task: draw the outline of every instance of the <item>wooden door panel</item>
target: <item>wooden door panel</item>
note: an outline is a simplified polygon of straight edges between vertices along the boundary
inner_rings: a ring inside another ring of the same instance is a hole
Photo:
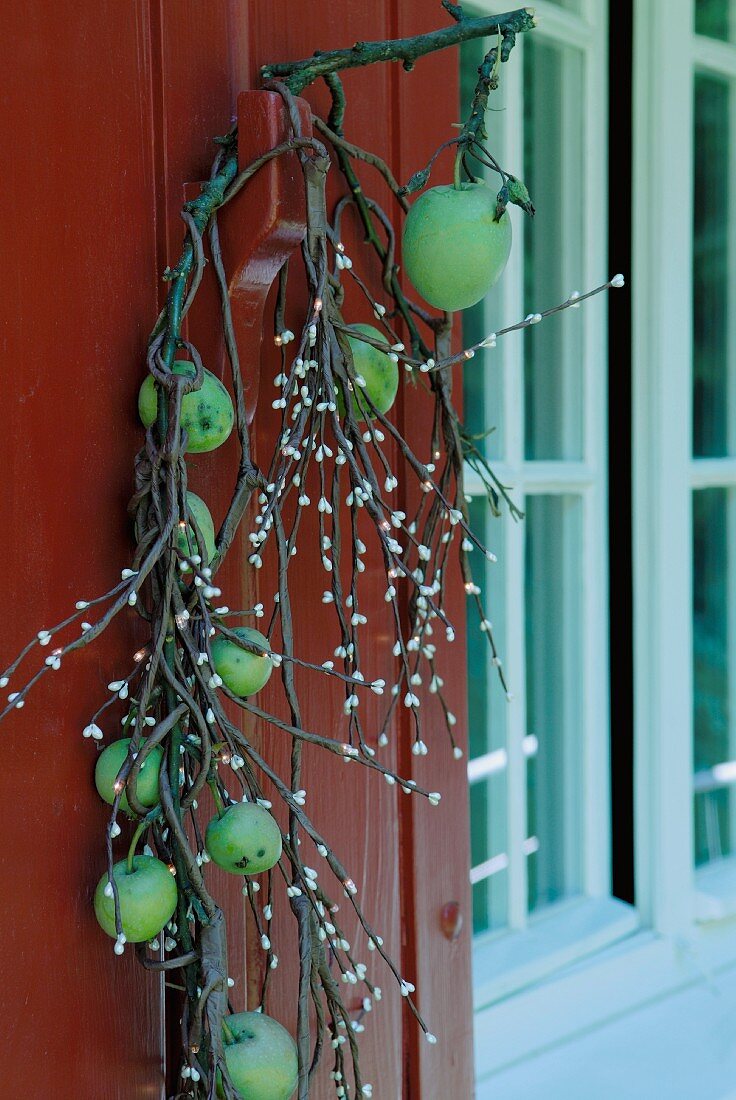
[[[8,405],[0,445],[3,534],[3,659],[12,656],[35,631],[61,620],[79,598],[101,594],[114,584],[131,553],[125,507],[131,488],[132,457],[140,441],[134,410],[141,358],[156,303],[156,254],[152,230],[153,166],[151,160],[149,71],[141,47],[142,25],[124,4],[99,2],[80,4],[73,19],[67,6],[32,1],[3,10],[2,148],[5,210],[1,232],[2,367]],[[0,775],[3,844],[0,850],[0,948],[2,952],[3,1090],[7,1096],[139,1098],[160,1096],[159,978],[141,971],[129,952],[119,960],[92,915],[91,894],[104,868],[104,830],[107,814],[91,783],[96,749],[80,735],[92,711],[105,699],[107,682],[129,666],[138,643],[134,621],[128,616],[92,650],[76,655],[39,685],[26,706],[1,726],[5,766]],[[104,725],[111,732],[119,722],[120,707]],[[27,664],[33,670],[41,661],[37,649]]]
[[[154,144],[159,171],[156,210],[159,250],[158,273],[178,261],[183,237],[182,205],[199,195],[199,184],[208,178],[217,149],[214,137],[228,132],[234,122],[239,85],[235,82],[238,52],[245,53],[244,42],[248,26],[242,18],[233,18],[227,3],[202,4],[196,0],[155,0],[150,7],[152,53],[161,60],[154,68],[153,83],[155,107]],[[235,435],[214,452],[187,456],[188,484],[208,504],[217,530],[227,511],[240,457]],[[229,996],[236,1012],[247,1007],[245,905],[239,878],[213,871],[213,890],[228,919],[228,970],[235,983]],[[219,298],[212,270],[208,267],[193,307],[184,324],[185,336],[197,346],[206,367],[230,386],[224,359]],[[217,578],[228,603],[234,607],[250,606],[245,598],[242,541],[239,537]],[[171,1066],[177,1065],[180,1056],[179,997],[173,993],[166,1004]],[[207,791],[200,800],[199,818],[202,831],[216,810]],[[166,288],[159,275],[160,306],[164,300]]]
[[[442,801],[436,809],[413,799],[407,808],[406,841],[401,851],[411,850],[411,858],[404,861],[403,897],[412,914],[412,959],[420,1006],[439,1042],[431,1045],[407,1027],[412,1067],[411,1097],[473,1096],[471,935],[472,911],[469,878],[469,817],[466,757],[455,761],[437,700],[425,692],[423,697],[424,721],[430,724],[425,739],[431,747],[428,757],[413,757],[409,751],[411,730],[403,731],[405,766],[421,786],[442,792]],[[394,168],[402,182],[427,163],[439,145],[453,134],[452,124],[459,121],[458,54],[454,48],[420,60],[411,74],[396,73],[396,117],[400,119],[401,131]],[[467,747],[467,713],[465,649],[465,598],[456,551],[448,575],[447,613],[455,628],[456,640],[451,645],[437,632],[438,663],[449,708],[458,719],[453,734],[464,751]],[[413,400],[410,387],[405,387],[399,417],[403,433],[425,461],[431,459],[426,450],[430,429],[430,404]],[[432,4],[414,5],[409,9],[400,5],[396,33],[401,37],[429,31],[438,26],[441,14]],[[455,939],[449,939],[442,929],[442,912],[447,903],[457,903],[462,924]],[[432,186],[452,180],[452,150],[447,150],[433,166]],[[462,368],[456,367],[453,380],[455,405],[462,400]],[[460,314],[455,317],[454,346],[460,351]]]
[[[308,792],[307,808],[358,886],[357,898],[370,924],[383,936],[388,953],[400,964],[403,951],[398,867],[399,799],[405,798],[377,775],[306,746],[304,784]],[[398,1100],[403,1096],[402,1005],[396,984],[378,954],[367,951],[366,941],[339,884],[334,882],[325,862],[306,841],[302,853],[308,865],[316,867],[339,907],[346,936],[355,950],[355,958],[367,964],[369,979],[382,988],[383,1000],[361,1020],[366,1030],[359,1036],[363,1079],[374,1084],[377,1096]],[[288,19],[285,6],[272,14],[257,5],[251,5],[251,56],[254,74],[268,59],[309,55],[319,43],[328,47],[364,36],[388,33],[384,5],[372,5],[370,13],[351,1],[321,17],[318,39],[311,19]],[[296,616],[296,652],[317,664],[332,658],[340,641],[333,607],[321,604],[321,592],[331,584],[321,564],[314,508],[300,539],[292,596],[301,613]],[[365,675],[392,681],[394,660],[391,653],[389,613],[383,598],[385,583],[379,556],[368,553],[361,608],[371,624],[363,629],[361,665]],[[346,86],[361,102],[372,102],[371,112],[359,111],[362,143],[390,156],[391,78],[386,68],[347,75]],[[346,728],[342,710],[344,692],[337,683],[326,687],[323,677],[308,672],[298,676],[305,726],[338,738]],[[295,1022],[296,960],[293,942],[295,923],[283,902],[274,922],[274,942],[282,962],[276,973],[270,1009],[291,1028]],[[380,267],[361,244],[362,235],[350,214],[342,234],[347,250],[380,297]],[[256,424],[256,453],[262,461],[272,452],[278,422],[262,400]],[[289,741],[271,729],[264,733],[264,745],[283,775],[288,775]],[[370,740],[374,746],[385,703],[369,694],[359,705]],[[349,321],[373,322],[372,311],[349,283],[344,314]],[[262,397],[268,399],[272,378],[280,369],[275,349],[264,342]],[[318,1100],[334,1097],[334,1085],[327,1076],[333,1067],[328,1050],[312,1094]],[[268,609],[277,586],[274,572],[265,567],[258,579],[260,595]],[[303,315],[304,294],[296,292],[287,321],[296,331]],[[347,1002],[358,1019],[363,995],[358,987],[342,986]],[[308,90],[304,95],[324,113],[329,107],[322,89]],[[344,188],[334,165],[328,183],[331,204]],[[269,706],[284,711],[277,687],[269,685]],[[397,763],[394,738],[382,757],[391,767]],[[320,495],[316,483],[306,490],[313,501]],[[365,542],[374,550],[371,532],[362,531]],[[385,203],[386,191],[379,185],[376,197]]]

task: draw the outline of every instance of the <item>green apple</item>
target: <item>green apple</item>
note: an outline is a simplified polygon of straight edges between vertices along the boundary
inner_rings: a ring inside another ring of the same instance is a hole
[[[205,848],[214,862],[229,873],[239,875],[260,873],[270,869],[279,861],[282,848],[282,840],[279,828],[273,816],[262,806],[254,802],[240,802],[227,808],[221,816],[214,817],[208,824],[205,839]]]
[[[230,436],[234,422],[234,411],[232,401],[226,387],[212,373],[205,369],[201,388],[186,395],[182,398],[181,425],[188,433],[187,452],[194,453],[208,452],[217,448]],[[149,427],[157,418],[157,392],[153,377],[149,373],[139,391],[138,406],[140,418],[145,427]],[[182,376],[195,376],[194,363],[179,360],[173,363],[173,373]]]
[[[207,506],[203,500],[193,492],[187,492],[187,502],[189,511],[203,538],[206,560],[205,564],[213,558],[215,553],[215,535],[213,519]],[[187,528],[180,529],[177,538],[177,546],[181,553],[188,556],[198,552],[198,545],[193,528],[190,524]]]
[[[406,219],[403,236],[403,260],[405,271],[415,288],[427,302],[439,309],[450,311],[464,309],[480,301],[497,281],[504,269],[510,253],[512,234],[511,220],[507,211],[496,221],[496,197],[484,183],[463,183],[457,188],[452,185],[438,186],[425,191],[412,206]]]
[[[101,798],[112,806],[115,795],[114,785],[119,771],[127,757],[131,738],[124,738],[109,744],[98,757],[95,769],[95,783]],[[136,789],[138,801],[147,807],[154,807],[159,800],[159,774],[163,752],[159,745],[155,745],[150,751],[141,767],[137,780]],[[120,807],[128,814],[133,813],[124,792],[120,800]]]
[[[246,697],[258,692],[267,682],[273,670],[272,662],[266,654],[256,654],[242,648],[234,642],[223,636],[218,636],[213,642],[211,650],[215,669],[225,685],[237,696]],[[256,629],[245,627],[237,627],[232,632],[244,641],[269,651],[270,647],[268,639]]]
[[[166,865],[154,857],[142,855],[133,857],[133,871],[129,871],[126,859],[113,866],[113,875],[118,891],[123,932],[130,943],[146,942],[158,935],[171,918],[177,906],[177,889],[175,879]],[[104,894],[110,880],[106,871],[98,883],[94,897],[94,909],[99,924],[109,936],[116,938],[114,897]]]
[[[223,1034],[225,1045],[225,1059],[232,1082],[244,1100],[288,1100],[294,1095],[298,1082],[298,1058],[296,1044],[287,1030],[274,1019],[260,1012],[243,1012],[227,1016],[224,1021]],[[224,1094],[218,1082],[218,1097]]]
[[[354,383],[354,393],[352,400],[353,413],[357,420],[365,420],[369,416],[367,403],[359,401],[355,394],[366,393],[374,406],[383,414],[387,413],[392,406],[397,394],[399,378],[398,365],[383,352],[362,340],[348,336],[348,341],[352,352],[355,375],[361,376],[367,384],[363,388]],[[352,331],[359,332],[383,343],[387,342],[386,334],[381,332],[371,325],[357,324],[349,326]],[[337,400],[339,413],[342,418],[345,412],[345,405],[342,387],[338,386]]]

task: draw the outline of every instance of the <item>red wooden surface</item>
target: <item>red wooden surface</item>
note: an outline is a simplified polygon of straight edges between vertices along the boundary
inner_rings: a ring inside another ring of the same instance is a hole
[[[439,1039],[436,1047],[417,1040],[416,1033],[409,1029],[412,1071],[411,1096],[473,1096],[472,1022],[472,980],[470,962],[470,938],[472,934],[472,908],[469,875],[469,817],[466,757],[455,761],[436,706],[432,711],[432,696],[424,692],[422,705],[434,718],[429,756],[416,758],[409,753],[410,730],[406,728],[403,740],[405,766],[426,789],[442,791],[442,802],[434,809],[413,799],[407,810],[406,834],[412,856],[404,861],[403,894],[412,911],[414,978],[422,1011],[426,1012]],[[397,111],[403,133],[412,134],[412,142],[400,141],[396,150],[395,169],[399,179],[406,180],[431,157],[443,134],[448,136],[458,114],[459,93],[456,52],[452,50],[420,61],[412,74],[397,73]],[[458,743],[466,750],[467,705],[464,632],[466,600],[455,553],[446,608],[456,632],[456,642],[447,644],[440,629],[436,638],[448,704],[459,720],[454,732]],[[403,432],[425,462],[430,460],[427,444],[430,428],[427,405],[408,398],[407,388],[399,414]],[[399,37],[430,30],[438,24],[434,5],[423,4],[411,12],[401,5],[396,28]],[[461,926],[455,938],[449,939],[443,930],[443,908],[457,902]],[[452,152],[448,149],[434,168],[432,183],[447,183],[452,177]],[[462,395],[461,368],[454,369],[454,399],[459,405]],[[456,322],[455,345],[459,351],[460,332]]]
[[[306,745],[303,784],[308,793],[307,808],[358,886],[358,898],[370,923],[383,936],[387,950],[398,963],[402,955],[399,867],[399,805],[395,790],[354,764],[347,765]],[[363,1079],[374,1084],[376,1095],[392,1100],[403,1097],[402,1002],[394,982],[378,955],[369,953],[339,884],[332,879],[325,862],[305,839],[301,853],[307,865],[317,868],[339,906],[347,938],[355,948],[355,958],[367,964],[369,978],[383,989],[384,999],[364,1020],[366,1031],[360,1036]],[[286,58],[310,54],[317,45],[326,48],[364,37],[381,36],[388,24],[385,4],[360,9],[355,3],[326,9],[318,29],[307,19],[292,20],[284,6],[268,13],[261,5],[253,5],[251,48],[254,68],[278,55]],[[317,664],[334,657],[334,648],[340,644],[334,609],[321,603],[321,594],[331,581],[322,567],[314,510],[301,540],[293,596],[300,613],[295,622],[295,650]],[[383,598],[385,575],[378,557],[368,555],[361,607],[371,626],[363,629],[361,666],[366,677],[384,677],[390,684],[394,669],[389,614]],[[372,105],[355,108],[361,143],[388,155],[392,121],[391,74],[387,68],[357,74],[347,84],[357,103]],[[293,917],[284,904],[276,912],[273,940],[281,960],[273,986],[272,1010],[292,1028],[295,1020],[296,959],[293,944]],[[341,710],[345,695],[338,685],[326,686],[324,678],[306,672],[297,678],[305,726],[339,736],[346,723]],[[361,237],[351,217],[341,233],[347,249],[378,294],[381,274],[370,253],[360,247]],[[268,461],[277,429],[277,415],[262,405],[256,425],[256,456]],[[281,773],[288,775],[289,741],[274,731],[263,731]],[[375,696],[370,695],[359,704],[367,731],[377,730],[383,706]],[[350,287],[344,315],[352,320],[372,321],[369,308]],[[327,1076],[333,1067],[327,1054],[312,1095],[318,1100],[334,1097],[334,1085]],[[272,390],[271,378],[280,371],[280,356],[264,342],[263,387]],[[259,574],[260,594],[267,609],[273,606],[275,572],[272,566]],[[306,297],[300,292],[292,297],[287,323],[295,332],[300,326]],[[349,1006],[359,1011],[362,998],[360,987],[344,986]],[[333,199],[342,190],[336,168],[329,173],[329,193]],[[321,90],[306,90],[306,98],[324,109],[327,101]],[[269,705],[283,711],[276,685],[270,684]],[[383,758],[395,767],[396,751],[394,738]],[[387,205],[388,193],[379,185],[375,197]],[[314,482],[306,493],[315,501],[320,494]],[[371,547],[375,540],[363,529],[363,540]]]
[[[84,18],[59,5],[30,1],[27,5],[3,5],[2,111],[3,185],[7,214],[2,220],[0,279],[3,373],[7,401],[0,450],[4,558],[2,655],[9,657],[37,630],[61,619],[79,598],[106,592],[131,554],[125,505],[131,489],[131,459],[139,443],[134,402],[147,329],[157,306],[156,249],[153,218],[154,174],[150,136],[150,66],[142,50],[143,30],[125,7],[114,2],[79,5]],[[89,715],[103,701],[107,682],[129,664],[137,640],[132,618],[41,685],[27,706],[2,725],[3,767],[0,771],[0,948],[2,952],[3,1090],[7,1096],[144,1098],[160,1096],[159,979],[140,970],[129,954],[117,960],[93,917],[89,898],[104,867],[104,825],[107,815],[91,784],[96,749],[80,735]]]
[[[131,553],[124,507],[130,492],[132,459],[141,439],[134,408],[146,339],[163,292],[158,273],[178,255],[184,185],[206,177],[214,150],[211,137],[230,128],[238,92],[255,84],[259,64],[361,39],[409,33],[441,24],[447,17],[433,1],[322,4],[315,1],[142,0],[131,5],[83,0],[71,8],[29,0],[24,5],[3,4],[0,134],[5,155],[0,284],[6,420],[0,439],[0,502],[6,554],[0,587],[5,616],[0,663],[38,629],[57,620],[80,598],[108,589]],[[1,730],[7,768],[0,770],[0,950],[3,962],[4,1096],[130,1099],[162,1096],[162,1012],[158,979],[139,969],[130,952],[118,960],[91,915],[90,896],[103,865],[104,811],[90,783],[95,751],[80,730],[138,644],[132,615],[91,650],[69,660]],[[403,747],[400,766],[445,796],[439,809],[395,793],[376,777],[308,750],[305,765],[307,807],[353,875],[366,913],[412,980],[438,1045],[421,1043],[389,975],[347,922],[348,936],[385,994],[360,1036],[365,1074],[378,1098],[463,1098],[471,1095],[466,793],[463,766],[453,763],[437,715],[426,737],[432,752],[420,765]],[[451,51],[420,63],[411,75],[391,66],[346,74],[348,135],[385,156],[405,180],[447,135],[456,115],[455,55]],[[295,585],[298,652],[324,661],[337,643],[331,617],[318,598],[324,582],[315,540],[306,535]],[[234,476],[234,441],[214,455],[193,456],[191,484],[220,520]],[[277,911],[273,940],[281,958],[269,1009],[291,1028],[294,1023],[293,921],[283,900]],[[377,579],[362,661],[365,672],[390,678],[392,667],[379,563],[370,559],[363,586]],[[300,678],[305,724],[332,732],[340,728],[342,698],[308,673]],[[205,283],[189,327],[210,369],[219,369],[220,341],[212,291]],[[236,1008],[245,1004],[243,898],[232,880],[228,885],[231,964]],[[459,642],[444,657],[457,714],[464,710],[464,652]],[[451,899],[460,901],[465,929],[452,945],[441,933],[440,912]],[[233,556],[222,585],[229,602],[250,583],[244,561]],[[270,401],[263,401],[255,441],[257,457],[267,455],[274,434]],[[285,735],[265,729],[260,741],[285,775],[289,745]],[[264,392],[270,397],[278,357],[267,338],[262,362]],[[356,265],[363,255],[355,225],[348,225],[343,236]],[[266,568],[257,581],[268,608],[276,586]],[[379,721],[379,699],[361,703],[369,730]],[[345,311],[349,320],[372,320],[350,296]],[[392,210],[385,187],[375,177],[369,191]],[[378,291],[378,267],[360,265]],[[385,759],[396,759],[398,731],[394,731]],[[324,108],[325,93],[315,89],[307,98]],[[318,1099],[333,1095],[323,1082],[312,1093]],[[452,609],[463,620],[460,585]],[[279,707],[275,682],[268,701]],[[325,868],[312,852],[307,864]]]

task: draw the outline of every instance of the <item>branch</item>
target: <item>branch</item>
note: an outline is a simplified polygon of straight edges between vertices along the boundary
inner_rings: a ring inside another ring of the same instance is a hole
[[[513,44],[515,35],[532,29],[537,24],[533,9],[523,8],[496,16],[486,16],[472,19],[460,18],[451,26],[409,38],[371,42],[358,42],[352,47],[331,51],[317,52],[314,56],[296,61],[266,65],[260,70],[263,81],[279,78],[293,94],[297,94],[317,79],[345,69],[360,67],[382,61],[401,61],[407,71],[411,70],[418,58],[472,39],[499,34],[504,41]]]

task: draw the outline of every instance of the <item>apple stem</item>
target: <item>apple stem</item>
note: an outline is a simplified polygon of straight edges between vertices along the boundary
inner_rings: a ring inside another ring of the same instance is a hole
[[[147,827],[149,823],[147,819],[143,819],[138,825],[133,835],[127,857],[127,870],[128,874],[132,874],[134,870],[133,861],[137,844],[140,837]]]
[[[208,784],[211,790],[216,807],[218,812],[218,816],[221,817],[224,815],[226,808],[215,781],[209,779]]]
[[[456,190],[461,190],[461,165],[463,152],[465,151],[465,145],[460,144],[457,151],[454,162],[453,179],[453,185]]]
[[[234,1045],[238,1040],[224,1019],[222,1022],[222,1028],[225,1045]]]

